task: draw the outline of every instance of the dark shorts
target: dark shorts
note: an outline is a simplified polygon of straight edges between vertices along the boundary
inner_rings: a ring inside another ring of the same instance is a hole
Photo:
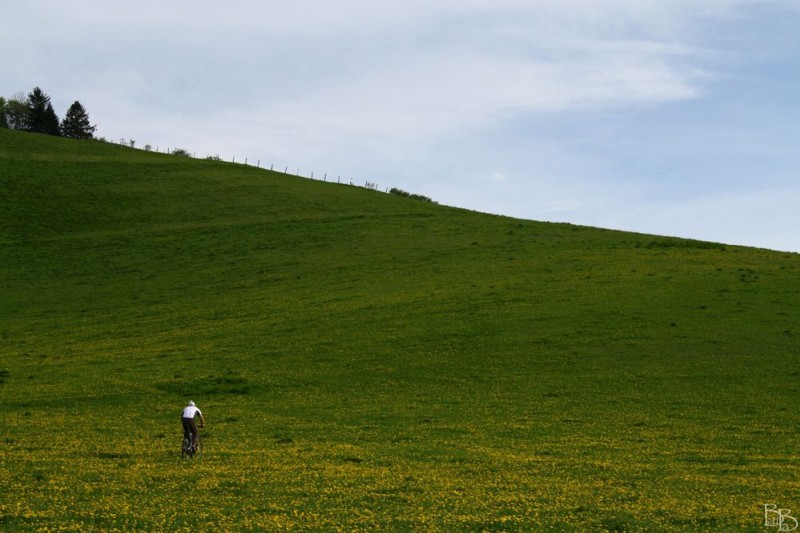
[[[196,423],[194,418],[182,418],[182,423],[184,432],[184,436],[187,437],[191,434],[192,435],[197,435],[197,428]]]

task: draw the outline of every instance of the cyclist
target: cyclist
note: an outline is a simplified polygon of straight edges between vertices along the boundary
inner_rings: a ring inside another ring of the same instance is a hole
[[[192,449],[196,451],[198,442],[197,437],[198,433],[195,418],[198,415],[200,419],[200,428],[204,427],[204,419],[202,413],[192,400],[188,404],[182,411],[182,422],[184,433],[184,438],[192,437]]]

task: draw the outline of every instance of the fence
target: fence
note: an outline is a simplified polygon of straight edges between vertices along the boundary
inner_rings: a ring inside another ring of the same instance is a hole
[[[196,152],[190,152],[184,149],[175,147],[171,148],[167,147],[163,153],[173,155],[193,158],[197,159]],[[288,175],[308,179],[315,179],[313,170],[308,176],[303,175],[299,166],[294,173],[289,173],[289,166],[285,165],[282,173]],[[128,140],[121,138],[118,144],[132,148],[136,148],[136,140]],[[363,188],[379,191],[378,184],[369,180],[365,180]],[[156,145],[155,150],[149,143],[138,149],[150,152],[160,153],[160,147]],[[256,164],[252,166],[247,157],[245,157],[242,163],[240,158],[239,164],[261,168],[261,160],[257,160]],[[218,154],[216,155],[206,154],[205,160],[224,161]],[[345,178],[344,184],[352,186],[356,186],[355,180],[351,178]],[[275,164],[270,162],[269,171],[276,172],[282,172],[279,170],[275,171]],[[324,172],[322,180],[315,178],[319,181],[328,182],[328,174]],[[342,177],[337,174],[336,183],[342,185]],[[236,164],[236,156],[232,156],[230,163]],[[391,189],[387,186],[383,192],[389,193]]]

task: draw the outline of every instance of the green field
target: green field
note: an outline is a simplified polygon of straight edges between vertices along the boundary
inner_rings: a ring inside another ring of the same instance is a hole
[[[480,214],[359,188],[299,178],[240,165],[157,154],[93,141],[72,141],[0,129],[0,531],[153,531],[285,530],[564,531],[778,531],[764,526],[764,503],[800,511],[800,469],[797,458],[800,399],[800,255]],[[192,398],[207,416],[202,457],[180,460],[180,409]]]

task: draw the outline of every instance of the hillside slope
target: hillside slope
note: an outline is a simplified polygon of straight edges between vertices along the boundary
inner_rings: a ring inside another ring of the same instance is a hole
[[[486,215],[415,201],[360,188],[304,179],[239,165],[156,154],[97,142],[81,142],[0,130],[0,488],[0,529],[25,530],[53,526],[78,529],[288,529],[353,528],[690,530],[759,527],[765,502],[791,508],[800,499],[794,430],[800,402],[797,383],[800,256],[792,254]],[[191,397],[209,418],[204,457],[190,465],[178,458],[179,409]],[[195,502],[182,509],[177,502],[190,489]]]

